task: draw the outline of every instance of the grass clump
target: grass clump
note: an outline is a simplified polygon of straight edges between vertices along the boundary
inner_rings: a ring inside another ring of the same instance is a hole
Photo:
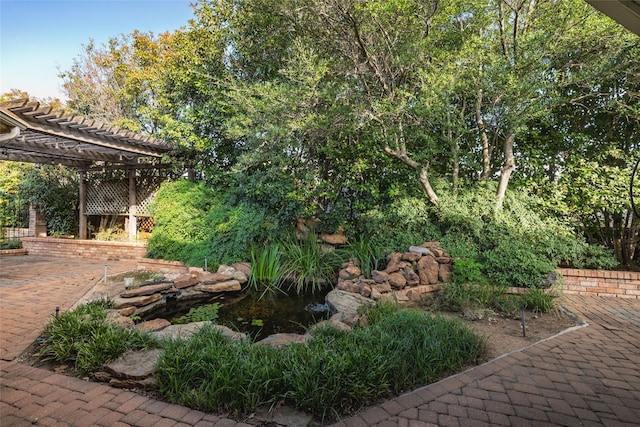
[[[155,346],[156,342],[149,336],[136,330],[129,330],[107,321],[107,309],[111,307],[111,301],[101,300],[84,305],[57,317],[45,327],[44,336],[44,343],[40,351],[40,357],[44,360],[50,360],[59,363],[72,365],[77,376],[85,376],[99,370],[104,364],[114,360],[130,349],[145,349]]]
[[[279,349],[253,344],[247,341],[230,341],[212,328],[203,328],[187,342],[170,342],[160,359],[156,373],[161,394],[171,401],[206,411],[227,411],[238,415],[249,413],[261,405],[282,401],[307,411],[323,421],[332,420],[352,412],[381,398],[432,382],[482,358],[485,347],[484,340],[474,334],[461,323],[419,311],[401,309],[385,304],[372,307],[366,314],[371,326],[357,328],[347,333],[328,326],[315,329],[312,338],[305,344],[295,344]]]

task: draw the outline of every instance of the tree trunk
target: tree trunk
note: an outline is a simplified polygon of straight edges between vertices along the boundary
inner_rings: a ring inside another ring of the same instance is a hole
[[[482,146],[482,168],[481,179],[484,180],[489,179],[491,175],[491,152],[488,139],[486,132],[486,127],[482,115],[481,109],[483,98],[483,93],[482,88],[478,90],[476,105],[476,122]]]
[[[502,209],[507,188],[511,175],[515,168],[515,161],[513,153],[513,148],[515,140],[515,133],[511,132],[505,139],[504,144],[504,162],[502,168],[498,187],[496,205],[495,210],[498,211]]]
[[[396,149],[393,149],[387,145],[384,148],[386,153],[398,159],[407,165],[419,171],[419,181],[432,204],[438,207],[439,201],[437,195],[430,184],[428,176],[428,165],[423,165],[407,156],[406,149],[403,145]]]

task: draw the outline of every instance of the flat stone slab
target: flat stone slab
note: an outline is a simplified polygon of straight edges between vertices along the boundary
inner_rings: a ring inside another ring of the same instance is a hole
[[[152,332],[152,335],[158,338],[181,339],[188,339],[201,328],[206,325],[209,325],[215,329],[219,330],[223,335],[231,339],[242,340],[246,339],[246,334],[234,331],[226,326],[213,324],[212,322],[206,321],[197,322],[181,325],[172,325],[167,327],[160,331]]]
[[[234,291],[240,291],[242,288],[240,282],[237,280],[228,280],[228,281],[211,284],[200,284],[195,286],[194,289],[200,291],[214,293]]]
[[[119,295],[123,298],[128,298],[140,296],[146,296],[150,295],[170,289],[173,287],[173,283],[163,283],[159,284],[146,286],[141,286],[141,287],[123,292]]]
[[[358,308],[363,305],[370,305],[374,303],[372,300],[356,293],[347,292],[339,289],[334,289],[326,295],[326,302],[328,303],[332,310],[340,313],[353,314],[357,314]]]
[[[152,295],[146,296],[141,296],[128,298],[116,297],[113,299],[114,303],[114,308],[119,309],[133,306],[138,307],[146,306],[162,299],[162,295],[158,293]]]
[[[164,351],[160,349],[155,349],[146,351],[128,351],[115,361],[104,366],[102,369],[116,379],[125,380],[143,380],[153,375],[155,371],[155,366],[159,356]]]
[[[310,335],[302,335],[290,333],[280,333],[271,335],[262,340],[255,344],[268,345],[275,347],[279,347],[288,345],[294,343],[306,343],[310,339]]]

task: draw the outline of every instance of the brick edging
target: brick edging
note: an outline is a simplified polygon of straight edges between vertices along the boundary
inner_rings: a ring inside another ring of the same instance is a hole
[[[617,271],[601,270],[577,269],[561,268],[557,270],[563,277],[563,292],[569,294],[574,294],[588,296],[610,296],[622,298],[636,299],[640,299],[640,272]]]

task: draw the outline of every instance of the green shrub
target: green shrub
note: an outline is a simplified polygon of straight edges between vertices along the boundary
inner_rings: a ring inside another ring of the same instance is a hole
[[[251,262],[251,273],[249,278],[248,285],[251,289],[256,290],[264,289],[267,290],[273,290],[280,287],[284,279],[285,270],[286,266],[280,244],[276,243],[270,243],[262,247],[254,244],[251,248],[250,256]]]
[[[278,224],[268,218],[265,210],[254,204],[216,193],[204,185],[183,180],[163,183],[157,194],[151,210],[156,225],[148,245],[148,257],[182,261],[190,265],[203,266],[206,258],[212,268],[218,263],[230,263],[249,260],[251,246],[268,240],[278,231]]]
[[[42,360],[52,360],[58,363],[67,363],[73,365],[77,375],[84,376],[97,371],[104,364],[114,360],[130,349],[145,349],[155,345],[155,341],[148,336],[136,330],[129,330],[106,320],[107,316],[106,309],[110,307],[110,303],[106,301],[98,301],[81,306],[74,310],[62,314],[58,317],[53,319],[44,329],[44,343],[39,353]]]
[[[306,344],[294,344],[280,349],[244,342],[230,341],[211,328],[201,328],[188,342],[167,342],[166,350],[159,360],[156,373],[160,393],[170,401],[207,411],[245,414],[264,404],[271,404],[284,400],[290,404],[310,412],[323,421],[332,420],[361,408],[393,393],[399,393],[436,380],[482,357],[486,343],[459,321],[452,321],[415,310],[401,310],[388,304],[381,304],[366,311],[372,325],[347,332],[328,326],[316,328],[312,337]]]
[[[343,261],[337,253],[324,253],[322,247],[317,241],[314,234],[310,234],[307,238],[300,240],[293,238],[283,241],[281,245],[285,261],[285,266],[284,278],[297,293],[309,292],[314,293],[325,287],[330,286],[332,283],[334,273]]]
[[[557,306],[556,301],[558,296],[555,292],[539,287],[533,287],[528,290],[528,292],[522,295],[522,304],[525,308],[536,312],[540,312],[544,313],[552,310]]]
[[[480,284],[488,282],[482,271],[483,265],[471,259],[456,259],[453,266],[452,279],[455,283],[470,284]]]

